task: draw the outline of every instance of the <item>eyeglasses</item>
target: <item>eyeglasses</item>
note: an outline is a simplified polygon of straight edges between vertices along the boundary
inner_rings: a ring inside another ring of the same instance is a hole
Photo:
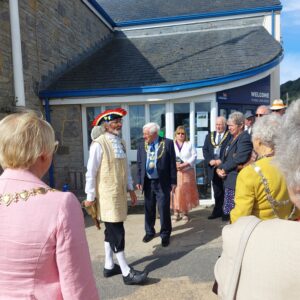
[[[58,141],[55,141],[54,146],[53,154],[55,154],[56,153],[58,149],[59,143]]]
[[[257,114],[254,116],[259,117],[261,117],[265,115],[266,114]]]
[[[177,132],[177,135],[185,135],[185,133],[181,132]]]

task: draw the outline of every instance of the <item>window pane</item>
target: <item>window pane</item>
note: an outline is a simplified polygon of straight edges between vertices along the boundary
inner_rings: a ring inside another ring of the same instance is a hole
[[[91,137],[92,123],[96,116],[101,113],[101,107],[89,107],[86,109],[87,117],[87,121],[88,139],[88,145],[90,145],[91,141]]]
[[[175,125],[174,131],[175,131],[177,127],[182,125],[185,127],[187,134],[187,136],[190,140],[190,125],[189,127],[190,121],[189,117],[190,113],[190,107],[189,103],[175,103],[174,106],[174,127]]]
[[[138,142],[142,137],[142,129],[145,124],[145,109],[144,105],[133,105],[129,106],[129,110],[130,130],[131,149],[136,151]]]
[[[150,122],[154,122],[158,124],[160,127],[162,137],[163,136],[165,136],[165,104],[151,104],[150,107]]]
[[[111,109],[120,108],[120,105],[112,105],[108,106],[105,106],[105,110]]]

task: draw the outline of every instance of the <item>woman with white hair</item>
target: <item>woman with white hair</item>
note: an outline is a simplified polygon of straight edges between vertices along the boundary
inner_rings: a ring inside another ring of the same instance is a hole
[[[298,286],[300,279],[300,262],[299,258],[300,246],[299,232],[300,226],[299,222],[284,220],[277,218],[265,221],[253,216],[246,216],[238,219],[236,223],[224,227],[222,234],[223,242],[223,252],[216,264],[214,271],[216,280],[218,284],[218,299],[266,299],[279,300],[286,299],[293,300],[300,299],[300,290]],[[286,179],[290,199],[296,207],[300,210],[300,158],[298,154],[300,150],[300,99],[290,105],[282,119],[281,125],[276,127],[278,134],[275,140],[275,155],[273,160]]]
[[[258,160],[244,168],[239,174],[237,178],[235,198],[235,206],[230,215],[231,222],[234,223],[240,216],[254,215],[259,218],[264,220],[268,219],[277,218],[287,219],[293,218],[295,212],[292,204],[289,199],[285,178],[273,163],[274,150],[275,146],[275,140],[278,134],[278,129],[281,124],[281,118],[276,115],[268,115],[263,118],[258,118],[254,125],[253,130],[252,138],[254,149],[258,156]]]
[[[0,163],[4,170],[0,178],[0,217],[1,221],[0,232],[1,247],[0,264],[0,299],[42,299],[46,300],[63,299],[88,299],[95,300],[99,299],[93,273],[84,227],[84,221],[80,203],[72,193],[59,191],[51,188],[41,180],[51,165],[54,152],[58,147],[52,126],[33,111],[27,111],[9,115],[0,121]]]

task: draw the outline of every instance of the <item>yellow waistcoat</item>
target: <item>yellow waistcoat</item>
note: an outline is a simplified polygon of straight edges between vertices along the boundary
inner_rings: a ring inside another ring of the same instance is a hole
[[[97,213],[97,218],[105,222],[124,222],[127,216],[127,162],[126,158],[115,158],[114,152],[110,140],[104,135],[102,135],[94,141],[100,144],[103,152],[102,156],[101,165],[98,171],[96,182]]]

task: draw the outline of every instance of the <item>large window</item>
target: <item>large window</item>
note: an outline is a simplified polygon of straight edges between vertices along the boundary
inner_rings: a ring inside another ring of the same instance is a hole
[[[188,103],[175,103],[174,106],[174,131],[175,131],[177,127],[183,125],[185,128],[188,136],[190,139],[190,117],[189,119],[190,113],[190,104]]]
[[[86,109],[87,117],[87,121],[88,139],[88,145],[90,145],[92,140],[91,141],[91,137],[92,123],[96,116],[101,113],[101,107],[89,107]]]
[[[209,102],[202,103],[195,103],[195,135],[194,144],[197,149],[198,157],[196,165],[196,178],[198,190],[201,199],[211,199],[211,184],[208,180],[207,171],[207,167],[204,161],[201,157],[203,156],[198,154],[202,152],[202,150],[205,139],[210,130],[210,114],[211,106]]]
[[[161,130],[161,135],[165,136],[165,104],[152,104],[149,106],[150,114],[150,122],[154,122],[158,124],[160,126]]]
[[[129,116],[130,132],[131,150],[136,150],[137,148],[138,142],[142,137],[142,129],[145,124],[145,106],[143,105],[130,105],[129,108]]]

